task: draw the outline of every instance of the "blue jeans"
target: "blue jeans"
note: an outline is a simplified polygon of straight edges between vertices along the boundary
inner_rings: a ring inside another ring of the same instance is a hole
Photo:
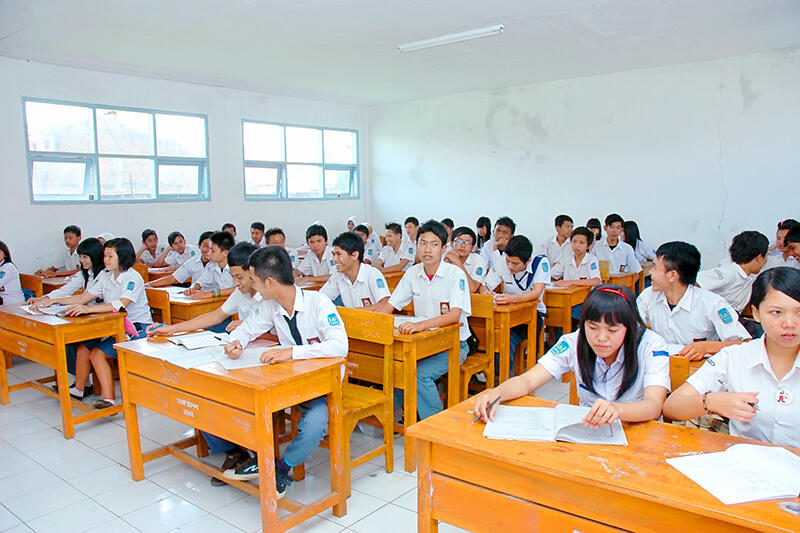
[[[448,352],[442,352],[423,358],[417,362],[417,409],[420,419],[424,419],[442,411],[443,407],[435,382],[439,377],[448,372]],[[394,395],[395,408],[403,406],[403,391],[395,388]],[[468,344],[463,340],[460,344],[460,364],[467,358]]]
[[[286,449],[283,459],[286,464],[291,467],[303,463],[319,444],[323,437],[328,426],[328,413],[327,398],[323,396],[298,404],[302,414],[298,424],[298,434]],[[211,453],[227,452],[237,445],[226,440],[206,432],[201,432],[206,440]]]
[[[225,333],[227,325],[231,322],[231,318],[229,317],[219,324],[216,325],[208,328],[205,328],[209,331],[211,331],[217,333]]]

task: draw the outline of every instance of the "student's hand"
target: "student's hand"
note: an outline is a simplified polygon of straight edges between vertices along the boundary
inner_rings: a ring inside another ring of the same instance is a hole
[[[562,279],[557,281],[553,282],[553,285],[557,287],[568,287],[572,284],[568,281]]]
[[[237,359],[241,356],[243,349],[240,340],[234,340],[233,342],[224,346],[224,351],[227,356],[232,359]]]
[[[231,332],[239,326],[242,322],[242,320],[234,320],[229,323],[225,328],[227,332]]]
[[[44,271],[43,269],[39,269],[35,271],[35,275],[39,276],[43,276],[44,275]]]
[[[615,404],[604,399],[597,399],[590,410],[590,411],[583,419],[584,424],[593,428],[597,428],[603,425],[612,423],[620,418],[621,414],[620,408]]]
[[[454,251],[450,251],[444,256],[444,261],[452,264],[459,267],[463,267],[463,262]]]
[[[191,296],[200,291],[201,290],[197,287],[192,286],[183,291],[184,296]]]
[[[514,295],[504,294],[496,294],[496,292],[493,296],[494,302],[496,304],[501,305],[513,303],[514,301],[512,297]]]
[[[476,403],[471,414],[480,415],[483,422],[493,421],[496,412],[500,402],[498,402],[492,407],[491,411],[487,412],[487,408],[501,395],[496,389],[490,389],[489,391],[477,397]]]
[[[170,335],[177,332],[177,327],[172,325],[167,325],[165,324],[160,326],[157,324],[152,324],[146,328],[146,332],[147,336],[154,336],[161,335],[163,336]]]
[[[209,291],[204,291],[196,290],[196,292],[192,293],[189,297],[194,300],[198,300],[210,298],[212,297],[212,293]],[[191,289],[186,289],[189,290]]]
[[[56,271],[48,270],[42,272],[41,276],[47,278],[57,277],[57,275],[58,275]]]
[[[46,296],[41,296],[43,297],[32,298],[28,300],[28,304],[31,309],[37,309],[43,307],[48,307],[53,304],[52,300]]]
[[[91,307],[87,305],[72,305],[67,309],[66,314],[68,316],[77,316],[87,314],[91,312]]]
[[[717,393],[709,393],[706,399],[706,404],[709,410],[730,419],[742,422],[749,422],[756,416],[757,410],[749,404],[758,404],[758,392],[741,393],[723,392]]]
[[[260,360],[262,363],[271,364],[288,361],[292,359],[292,347],[283,348],[270,350],[263,352],[260,357]]]
[[[678,355],[685,356],[691,361],[698,361],[703,359],[708,352],[707,343],[704,341],[697,341],[699,342],[694,342],[687,345],[680,351]]]
[[[398,329],[401,334],[411,334],[419,332],[424,330],[425,328],[421,326],[419,322],[409,322],[411,321],[402,323],[398,327]]]

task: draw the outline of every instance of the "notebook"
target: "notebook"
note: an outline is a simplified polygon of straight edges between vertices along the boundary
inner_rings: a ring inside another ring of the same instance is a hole
[[[728,505],[747,502],[786,498],[797,498],[800,493],[800,457],[786,449],[781,447],[750,444],[735,444],[723,452],[707,453],[669,458],[665,461],[699,485],[723,503]]]
[[[226,344],[228,341],[228,335],[215,333],[206,331],[202,332],[174,337],[169,337],[168,340],[174,344],[193,350]]]
[[[29,305],[24,305],[20,308],[32,315],[37,315],[46,314],[56,316],[65,316],[69,306],[59,304],[55,304],[47,307],[43,307],[36,309],[31,309]]]
[[[558,403],[554,408],[542,407],[498,406],[494,420],[487,423],[482,436],[492,439],[530,441],[558,441],[588,444],[627,445],[627,439],[620,421],[594,428],[586,427],[582,421],[591,408]]]
[[[236,359],[232,359],[224,353],[224,348],[220,347],[216,348],[209,348],[209,350],[214,350],[215,359],[221,366],[227,370],[231,370],[258,366],[262,366],[266,364],[261,362],[260,357],[264,352],[273,349],[282,347],[271,341],[256,340],[243,349],[241,356]]]

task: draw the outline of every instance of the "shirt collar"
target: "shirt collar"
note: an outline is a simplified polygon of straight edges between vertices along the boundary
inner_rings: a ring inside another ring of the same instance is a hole
[[[576,258],[573,253],[573,255],[571,260],[574,266],[578,267],[582,266],[582,265],[590,262],[589,254],[588,251],[587,251],[580,263],[581,264],[576,264],[575,261]]]
[[[443,269],[447,267],[444,267],[445,264],[442,260],[439,264],[435,273],[433,277],[444,277]],[[420,262],[419,265],[420,267],[418,276],[423,279],[428,280],[428,276],[424,268],[424,263]]]
[[[368,265],[361,263],[359,270],[357,275],[356,282],[362,282],[367,283],[369,278]]]
[[[297,316],[297,313],[304,311],[304,293],[302,289],[295,284],[295,295],[294,304],[293,304],[295,316]],[[281,315],[291,318],[283,307],[279,303],[278,305]]]
[[[744,365],[748,368],[752,368],[761,365],[766,369],[771,369],[771,364],[768,357],[765,342],[766,336],[764,333],[760,338],[751,340],[744,343],[749,356]],[[800,369],[800,354],[794,358],[793,367]]]
[[[747,275],[739,264],[733,263],[734,267],[735,267],[735,271],[738,275],[744,279],[748,279],[748,275]]]

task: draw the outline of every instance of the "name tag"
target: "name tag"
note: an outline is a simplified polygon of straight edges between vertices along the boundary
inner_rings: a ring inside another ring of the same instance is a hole
[[[440,315],[444,315],[450,312],[450,307],[449,302],[440,302]]]

